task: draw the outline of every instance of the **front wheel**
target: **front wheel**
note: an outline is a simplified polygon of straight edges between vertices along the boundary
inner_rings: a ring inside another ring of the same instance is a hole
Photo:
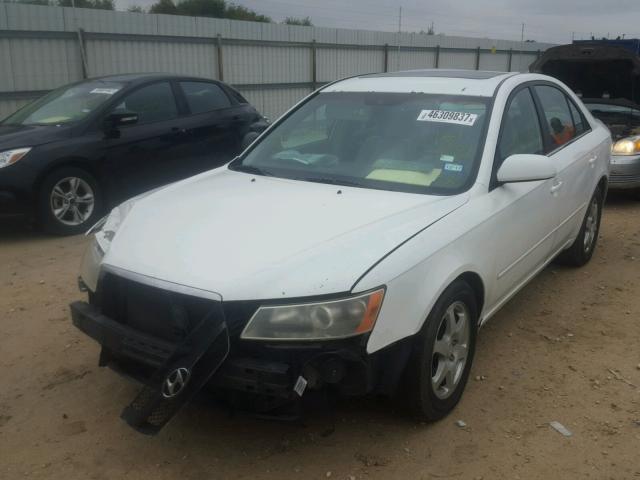
[[[64,167],[51,172],[43,181],[39,192],[38,207],[38,220],[43,230],[50,233],[61,235],[70,235],[82,233],[92,226],[99,217],[102,207],[102,201],[101,192],[96,181],[89,173],[82,169],[74,167]]]
[[[423,420],[434,421],[446,416],[459,402],[467,382],[475,350],[478,317],[476,297],[472,288],[465,281],[456,281],[445,290],[435,305],[428,317],[421,333],[417,336],[412,356],[405,375],[404,390],[412,412]]]
[[[578,235],[572,245],[558,256],[557,261],[559,263],[571,266],[578,267],[585,265],[592,258],[597,242],[602,214],[603,200],[603,194],[599,186],[594,193],[590,201]]]

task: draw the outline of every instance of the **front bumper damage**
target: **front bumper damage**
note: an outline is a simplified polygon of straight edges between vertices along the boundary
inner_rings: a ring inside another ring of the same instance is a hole
[[[130,426],[144,433],[155,434],[204,386],[233,407],[262,416],[293,418],[300,416],[305,402],[314,403],[329,396],[347,396],[374,393],[391,394],[395,389],[410,353],[408,339],[374,354],[366,353],[366,335],[340,340],[290,343],[241,340],[239,336],[246,323],[258,306],[255,302],[220,302],[202,299],[143,285],[111,275],[102,278],[95,294],[90,293],[88,302],[71,303],[73,325],[102,345],[99,366],[106,366],[143,384],[140,393],[122,413],[122,417]]]

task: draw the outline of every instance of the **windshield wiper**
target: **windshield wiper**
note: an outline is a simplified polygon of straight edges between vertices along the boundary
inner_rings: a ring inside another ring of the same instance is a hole
[[[324,183],[334,185],[352,186],[357,187],[361,187],[364,185],[361,183],[352,181],[326,177],[300,177],[295,179],[306,181],[318,183]]]
[[[232,170],[238,171],[246,173],[261,175],[266,176],[274,176],[273,173],[258,167],[251,165],[247,165],[239,164],[241,165],[235,165],[231,166]]]

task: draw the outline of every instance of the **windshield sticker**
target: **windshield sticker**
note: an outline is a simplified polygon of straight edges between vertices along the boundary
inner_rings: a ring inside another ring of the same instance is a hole
[[[96,94],[101,94],[112,95],[116,93],[119,89],[117,88],[94,88],[94,89],[89,92],[89,93]]]
[[[458,125],[473,126],[478,116],[477,114],[461,112],[438,110],[422,110],[418,116],[417,121],[435,122],[456,124]]]
[[[463,165],[461,164],[451,163],[447,163],[444,167],[445,170],[455,172],[462,172],[463,168]]]
[[[444,155],[444,154],[440,156],[440,161],[445,162],[453,162],[455,158],[454,156],[450,155]]]

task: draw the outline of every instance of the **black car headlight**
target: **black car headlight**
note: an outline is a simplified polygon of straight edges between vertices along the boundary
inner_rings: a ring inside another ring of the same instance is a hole
[[[2,151],[0,151],[0,168],[6,167],[15,163],[22,159],[31,149],[31,147],[23,147],[25,148],[20,148]]]
[[[261,306],[252,317],[241,334],[241,339],[252,340],[322,340],[344,338],[369,332],[373,329],[381,307],[385,292],[384,287],[374,291],[336,300],[288,305]]]

